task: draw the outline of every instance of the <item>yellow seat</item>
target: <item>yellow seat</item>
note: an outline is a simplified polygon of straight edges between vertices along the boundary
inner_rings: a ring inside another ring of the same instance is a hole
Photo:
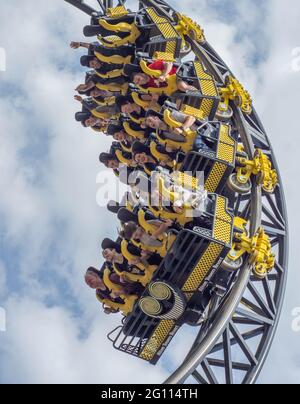
[[[94,117],[102,119],[108,119],[112,116],[109,113],[105,112],[100,112],[95,109],[94,109],[90,111],[92,112],[91,113]]]
[[[168,235],[164,237],[161,247],[157,247],[146,245],[140,242],[134,241],[136,240],[131,240],[132,244],[144,251],[149,251],[149,252],[158,254],[163,258],[167,255],[168,251],[171,247],[175,241],[176,237],[175,235]]]
[[[170,190],[165,185],[164,179],[162,177],[158,177],[157,179],[159,192],[166,200],[171,202],[173,204],[179,199],[181,199],[181,195],[180,194]],[[183,203],[182,208],[184,211],[188,209],[188,210],[192,209],[192,206]]]
[[[167,86],[158,88],[154,87],[144,88],[141,86],[137,86],[137,87],[140,91],[144,93],[157,94],[161,95],[164,94],[170,96],[178,90],[177,80],[177,76],[178,75],[174,74],[173,75],[169,75],[166,79]],[[157,78],[161,76],[163,73],[162,71],[154,70],[150,69],[145,60],[141,60],[140,62],[140,66],[142,71],[149,76],[153,78]]]
[[[147,60],[141,60],[140,62],[140,66],[143,72],[147,75],[154,78],[159,78],[163,73],[162,71],[158,70],[154,70],[150,68],[149,67],[147,62],[145,61]]]
[[[149,101],[141,99],[138,93],[134,92],[132,92],[131,95],[135,103],[140,106],[145,110],[151,109],[150,108],[155,111],[158,112],[160,111],[161,107],[158,103],[153,104],[149,99]]]
[[[172,117],[171,112],[169,109],[165,109],[164,112],[164,120],[167,125],[171,128],[173,129],[180,128],[182,127],[182,123],[177,121]]]
[[[114,271],[120,276],[122,276],[127,282],[134,283],[140,283],[145,287],[150,283],[153,277],[153,274],[147,273],[135,274],[128,272],[123,272],[119,271],[115,264],[113,264]]]
[[[135,241],[136,240],[131,240],[132,244],[133,244],[141,250],[150,252],[158,254],[162,257],[166,256],[170,247],[171,247],[177,237],[173,235],[166,233],[162,235],[157,239],[163,244],[159,247],[156,247],[145,245],[143,243]],[[153,224],[150,223],[145,219],[146,213],[144,210],[140,209],[138,216],[138,221],[140,226],[147,234],[151,236],[157,231],[157,227]]]
[[[108,79],[121,77],[123,74],[123,69],[117,69],[110,71],[105,74],[102,74],[96,71],[96,75],[100,77],[101,78]]]
[[[131,128],[129,122],[124,122],[123,125],[124,129],[128,135],[129,135],[135,138],[140,140],[144,140],[145,138],[145,132],[143,131],[136,131]]]
[[[174,203],[180,196],[179,194],[173,191],[170,191],[165,185],[164,179],[162,177],[158,177],[158,180],[157,178],[159,192],[164,198],[172,203]]]
[[[110,272],[109,268],[106,268],[104,271],[103,277],[103,281],[106,287],[113,292],[118,292],[122,291],[122,287],[121,286],[114,283],[110,280],[111,270]]]
[[[145,219],[146,213],[143,209],[140,209],[138,213],[138,219],[139,225],[148,233],[146,234],[152,235],[157,231],[157,227],[153,224],[150,223]],[[163,241],[163,239],[167,236],[162,236],[158,239],[161,241]]]
[[[121,85],[116,83],[109,84],[105,84],[97,83],[96,86],[98,89],[107,91],[116,92],[121,92],[122,95],[126,95],[128,91],[128,83],[126,83]]]
[[[133,194],[129,194],[129,198],[127,198],[126,205],[126,209],[131,212],[133,212],[135,207],[137,203],[134,198]]]
[[[136,40],[140,37],[141,34],[139,30],[136,26],[136,25],[132,24],[131,30],[129,35],[122,39],[115,35],[113,35],[109,37],[103,37],[100,35],[98,36],[98,40],[103,43],[106,47],[113,48],[118,47],[129,44],[135,44]],[[122,24],[124,24],[129,25],[125,23],[121,23],[124,27],[126,26]]]
[[[140,125],[144,123],[145,122],[145,118],[144,117],[138,118],[134,117],[132,114],[128,114],[128,115],[132,122],[136,123]]]
[[[152,173],[152,170],[147,167],[148,166],[143,166],[144,172],[150,177]]]
[[[108,299],[101,299],[96,293],[96,296],[97,300],[101,302],[104,305],[116,311],[119,311],[125,316],[129,315],[133,310],[135,304],[139,298],[138,296],[134,295],[130,295],[124,296],[126,295],[121,295],[120,297],[124,302],[124,304],[116,303]]]
[[[152,141],[150,145],[150,150],[152,155],[164,166],[166,166],[174,170],[176,169],[176,164],[177,164],[175,160],[171,160],[169,156],[167,154],[161,153],[157,150],[157,146],[156,142]]]
[[[91,127],[92,130],[98,133],[108,132],[107,131],[107,126],[105,126],[101,128],[93,127]]]
[[[140,262],[140,263],[134,265],[143,272],[140,274],[126,273],[128,272],[121,273],[125,276],[125,280],[126,279],[132,282],[139,282],[144,286],[146,286],[152,280],[154,272],[156,271],[157,267],[156,265],[147,265],[147,266]],[[129,261],[134,261],[138,258],[141,258],[130,253],[128,249],[128,245],[129,243],[125,240],[123,240],[121,244],[121,252],[123,256],[123,257]],[[116,268],[114,269],[119,272],[117,274],[121,274],[120,271]]]
[[[93,98],[93,100],[97,105],[102,106],[111,106],[115,104],[116,97],[114,96],[110,97],[108,97],[103,100],[105,101],[100,101],[95,98]]]
[[[132,146],[128,147],[123,143],[125,142],[120,142],[120,144],[122,148],[122,150],[123,150],[128,153],[131,153],[132,151],[132,147],[130,147]]]
[[[120,311],[126,316],[133,311],[134,304],[135,304],[139,297],[136,295],[120,295],[120,297],[124,302],[124,304],[114,302],[108,299],[101,299],[96,292],[96,296],[98,300],[99,301],[106,306],[107,306],[114,310],[119,311]],[[108,289],[109,289],[113,292],[119,292],[123,289],[122,288],[121,286],[114,283],[109,279],[110,271],[107,267],[104,272],[103,280]]]
[[[112,24],[104,19],[100,17],[99,21],[99,25],[105,29],[105,30],[115,32],[115,33],[122,32],[126,32],[130,33],[135,25],[136,24],[131,24],[124,22],[120,22],[116,24]]]
[[[110,56],[106,56],[100,53],[95,51],[94,53],[98,60],[99,60],[102,62],[110,64],[120,64],[118,65],[130,64],[132,61],[132,56],[129,56],[131,55],[125,57],[117,55]]]
[[[161,205],[157,207],[149,206],[149,210],[153,213],[153,215],[159,219],[176,221],[178,223],[183,226],[193,221],[193,217],[187,214],[187,210],[193,209],[189,206],[182,206],[182,213],[171,212],[168,208]],[[157,179],[157,188],[161,196],[166,200],[173,203],[181,196],[173,192],[169,191],[166,187],[164,181],[162,177],[158,176]],[[187,180],[184,175],[179,175],[176,181],[178,185],[184,185]],[[190,183],[192,177],[188,176]]]
[[[173,140],[166,138],[162,138],[158,132],[156,135],[157,139],[164,147],[169,149],[174,150],[182,151],[186,153],[190,152],[193,148],[193,147],[197,134],[196,132],[191,130],[192,129],[188,129],[183,131],[183,135],[186,141],[181,142]],[[174,119],[171,114],[170,110],[166,109],[164,112],[164,122],[172,129],[181,128],[182,124]]]
[[[127,158],[123,156],[123,154],[121,150],[116,150],[115,154],[119,162],[128,166],[132,166],[132,161],[131,159],[127,159]]]

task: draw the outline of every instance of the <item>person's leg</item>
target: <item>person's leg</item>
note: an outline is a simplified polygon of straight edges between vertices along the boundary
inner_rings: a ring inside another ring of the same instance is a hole
[[[190,85],[184,81],[182,80],[178,80],[177,85],[179,90],[183,92],[192,91],[197,91],[197,88],[191,85]]]

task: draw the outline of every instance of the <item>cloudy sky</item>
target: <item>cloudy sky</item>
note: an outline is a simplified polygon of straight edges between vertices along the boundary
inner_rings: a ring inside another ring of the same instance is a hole
[[[84,129],[72,119],[78,107],[73,99],[75,85],[83,81],[83,71],[78,65],[79,51],[73,51],[67,46],[71,40],[83,40],[81,27],[89,21],[87,17],[61,0],[43,1],[27,0],[13,0],[0,3],[0,55],[6,52],[6,72],[0,72],[0,306],[6,310],[7,332],[0,332],[0,383],[49,383],[162,382],[189,346],[177,337],[169,351],[177,352],[176,358],[169,355],[166,361],[155,368],[113,350],[105,334],[119,324],[119,317],[104,317],[92,293],[83,284],[83,275],[86,267],[100,265],[100,240],[107,235],[114,237],[117,226],[116,220],[96,203],[100,167],[97,160],[100,152],[108,148],[108,140]],[[259,0],[182,0],[179,5],[172,1],[177,8],[194,16],[205,30],[207,38],[253,95],[259,113],[267,129],[277,155],[286,190],[290,220],[291,245],[289,281],[281,324],[272,349],[259,381],[271,383],[300,383],[300,334],[292,331],[292,311],[300,306],[297,250],[299,221],[299,176],[297,171],[299,122],[300,64],[299,1]]]

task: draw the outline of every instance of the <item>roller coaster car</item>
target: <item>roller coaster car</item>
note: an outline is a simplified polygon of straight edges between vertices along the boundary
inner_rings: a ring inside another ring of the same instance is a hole
[[[124,321],[123,325],[114,331],[108,336],[116,349],[152,363],[156,364],[178,330],[184,323],[197,324],[209,302],[210,296],[209,291],[214,277],[219,273],[222,262],[231,249],[233,232],[233,216],[227,211],[227,199],[215,194],[214,214],[211,229],[195,227],[191,230],[182,230],[178,235],[174,244],[155,273],[153,278],[143,295],[135,305],[134,309]]]
[[[182,38],[173,26],[170,20],[163,16],[160,16],[154,8],[146,8],[135,14],[124,14],[117,17],[117,13],[113,18],[109,16],[99,18],[100,31],[100,36],[97,38],[107,47],[112,48],[121,46],[127,44],[135,44],[139,48],[147,53],[156,59],[161,59],[173,61],[179,57],[182,44]]]
[[[148,36],[149,40],[142,47],[143,52],[147,53],[151,58],[164,60],[173,62],[180,57],[182,45],[182,37],[176,30],[169,19],[164,16],[159,15],[154,8],[150,7],[142,10],[136,15],[136,27],[141,30],[146,30],[149,32]]]
[[[226,185],[229,177],[234,171],[236,163],[237,143],[231,135],[231,128],[229,125],[220,123],[215,123],[216,129],[217,127],[216,137],[209,136],[210,148],[204,149],[197,151],[192,151],[187,154],[181,169],[182,172],[188,172],[195,178],[200,171],[204,173],[205,182],[204,185],[206,190],[210,193],[221,193]],[[202,129],[203,133],[202,137],[205,139],[205,125]]]

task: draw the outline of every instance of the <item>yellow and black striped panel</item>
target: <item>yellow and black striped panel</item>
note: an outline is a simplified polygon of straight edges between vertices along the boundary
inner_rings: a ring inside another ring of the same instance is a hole
[[[182,172],[181,171],[178,175],[177,179],[176,177],[176,182],[180,185],[186,187],[190,189],[197,190],[199,186],[199,181],[197,178]]]
[[[196,291],[201,285],[205,279],[208,275],[213,265],[215,264],[223,250],[223,246],[219,244],[211,242],[204,253],[187,280],[182,289],[184,291]]]
[[[214,79],[207,80],[201,79],[200,81],[202,94],[206,96],[214,97],[218,97],[218,95],[216,92],[215,84],[213,80]]]
[[[185,114],[193,116],[201,120],[209,115],[204,111],[203,112],[202,107],[203,101],[200,108],[196,108],[189,105],[185,104],[181,106],[181,111]]]
[[[198,61],[194,62],[194,66],[197,76],[199,79],[201,90],[203,94],[207,96],[219,98],[219,94],[217,90],[215,82],[213,78],[209,73],[205,71],[202,62]]]
[[[213,235],[214,238],[224,243],[229,244],[231,243],[232,236],[233,222],[233,218],[227,211],[227,203],[225,197],[218,196],[216,200],[216,208],[214,228]]]
[[[230,127],[227,125],[222,124],[220,128],[219,141],[217,153],[217,158],[221,160],[225,161],[230,164],[234,164],[235,162],[236,148],[236,144],[234,140],[230,135]]]
[[[224,221],[218,218],[215,219],[213,236],[215,239],[227,244],[230,244],[231,241],[232,227],[231,223],[224,222]]]
[[[175,53],[176,47],[174,42],[173,41],[174,45],[174,52],[155,52],[153,59],[158,60],[164,60],[166,62],[174,62],[175,60]]]
[[[175,321],[171,320],[162,320],[158,325],[142,351],[139,356],[143,359],[148,361],[152,360],[175,326]]]
[[[128,12],[125,6],[121,5],[116,7],[110,8],[107,9],[106,14],[109,17],[116,18],[124,16],[128,14]]]
[[[201,103],[201,110],[204,117],[209,117],[212,112],[213,109],[215,104],[215,100],[209,99],[203,99]]]
[[[227,167],[226,163],[215,162],[213,167],[205,183],[205,188],[209,193],[213,193],[216,192],[217,188],[222,180],[226,171]]]
[[[165,18],[161,16],[158,15],[156,11],[152,8],[147,8],[146,11],[148,15],[155,24],[165,39],[172,39],[179,38],[179,36],[177,32],[170,22]]]
[[[234,139],[230,136],[230,126],[223,124],[221,124],[220,131],[220,133],[219,137],[221,142],[228,144],[235,147],[236,143]]]
[[[228,213],[227,208],[227,199],[221,196],[217,196],[216,203],[216,216],[222,220],[229,223],[232,223],[233,219],[231,215]]]
[[[217,154],[217,158],[221,160],[225,161],[230,164],[233,164],[235,160],[235,148],[225,143],[219,142]]]
[[[205,70],[203,65],[201,61],[196,61],[195,63],[194,61],[194,66],[197,76],[202,80],[212,80],[212,76],[207,72]]]

